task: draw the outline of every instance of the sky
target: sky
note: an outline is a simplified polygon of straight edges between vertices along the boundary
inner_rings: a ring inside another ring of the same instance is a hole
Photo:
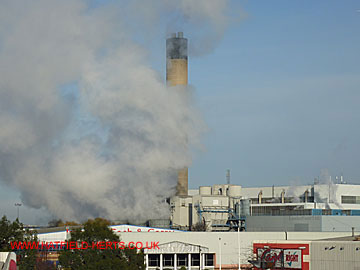
[[[360,34],[360,3],[356,1],[337,1],[333,0],[311,1],[234,1],[229,2],[231,22],[214,44],[203,49],[193,43],[198,40],[197,32],[191,30],[189,25],[179,26],[189,40],[190,48],[196,48],[189,56],[189,82],[193,88],[194,102],[205,122],[206,129],[201,138],[201,146],[193,149],[192,163],[189,167],[189,188],[226,182],[226,170],[231,169],[231,182],[245,187],[308,184],[326,170],[332,176],[343,174],[346,181],[360,185],[360,168],[358,164],[360,157],[360,93],[359,89],[360,81]],[[154,30],[154,36],[164,38],[154,39],[139,31],[136,38],[148,46],[148,57],[152,68],[165,79],[165,40],[167,27]],[[17,216],[15,202],[21,201],[20,194],[16,189],[0,182],[0,214],[6,214],[11,220]],[[23,205],[20,209],[21,220],[26,223],[46,223],[49,215],[44,208],[35,210]],[[93,1],[93,9],[100,5],[102,1]]]
[[[209,128],[205,141],[206,151],[202,153],[197,153],[194,164],[190,170],[190,186],[194,188],[200,185],[209,185],[225,181],[226,169],[231,169],[232,183],[249,186],[300,184],[310,183],[325,169],[334,177],[343,173],[345,179],[349,182],[360,184],[360,169],[357,165],[360,158],[359,143],[360,122],[359,59],[360,37],[358,33],[360,24],[359,1],[247,1],[240,4],[247,16],[237,24],[232,25],[226,33],[219,47],[211,54],[204,58],[190,59],[190,82],[196,87],[198,101]]]

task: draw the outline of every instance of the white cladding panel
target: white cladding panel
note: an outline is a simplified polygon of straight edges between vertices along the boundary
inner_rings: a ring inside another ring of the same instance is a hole
[[[310,261],[311,269],[322,270],[328,270],[351,269],[357,269],[360,265],[360,241],[312,241],[311,246]]]
[[[233,197],[240,197],[241,195],[241,186],[235,185],[230,185],[228,189],[228,196]]]
[[[200,186],[199,189],[199,194],[202,195],[211,195],[212,191],[212,187],[210,186]]]
[[[201,199],[201,203],[203,207],[211,207],[215,206],[216,207],[227,207],[229,204],[229,199],[228,197],[220,196],[203,196]]]

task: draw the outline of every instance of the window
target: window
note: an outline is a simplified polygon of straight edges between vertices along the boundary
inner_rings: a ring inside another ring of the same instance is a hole
[[[346,204],[360,204],[360,196],[341,196],[341,203]]]
[[[188,254],[177,254],[177,266],[188,266]]]
[[[191,266],[200,266],[200,255],[198,254],[191,254]]]
[[[160,255],[158,254],[149,254],[148,257],[148,261],[149,267],[159,267],[160,265]]]
[[[174,266],[174,254],[163,254],[163,266]]]
[[[205,266],[214,266],[214,254],[205,254]]]

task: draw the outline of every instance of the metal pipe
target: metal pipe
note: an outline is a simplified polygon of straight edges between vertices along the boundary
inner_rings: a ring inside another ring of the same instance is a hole
[[[261,204],[262,202],[262,194],[263,196],[262,190],[261,190],[258,195],[258,203]]]
[[[281,203],[285,203],[285,190],[282,190],[281,195]]]
[[[306,204],[308,201],[308,197],[309,191],[308,189],[305,191],[305,195],[304,198],[305,196],[304,201]]]
[[[20,221],[19,216],[19,209],[21,205],[22,207],[22,204],[20,203],[15,203],[15,206],[17,206],[17,220]]]

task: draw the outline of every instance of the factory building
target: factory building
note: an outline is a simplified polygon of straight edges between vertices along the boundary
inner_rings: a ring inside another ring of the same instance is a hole
[[[126,225],[115,225],[110,227],[115,233],[120,235],[121,240],[127,244],[132,243],[153,243],[157,243],[157,248],[144,249],[144,260],[146,264],[146,270],[162,270],[169,269],[174,270],[183,267],[188,270],[220,269],[220,264],[222,269],[239,269],[239,259],[240,261],[241,269],[247,269],[251,266],[249,260],[256,260],[256,255],[254,258],[254,244],[261,243],[265,246],[269,246],[274,242],[285,243],[284,249],[289,247],[289,243],[293,242],[297,243],[299,247],[304,245],[301,241],[316,242],[313,240],[324,240],[342,237],[341,239],[352,236],[352,233],[346,232],[247,232],[190,232]],[[61,242],[70,239],[71,232],[64,229],[54,232],[39,233],[38,236],[39,241],[49,243]],[[334,244],[329,240],[326,245],[330,247]],[[49,252],[58,253],[60,250],[49,250]],[[303,255],[307,255],[304,260],[309,260],[309,256],[303,252]],[[327,269],[325,268],[310,268],[313,269]],[[352,268],[337,268],[340,269],[354,269]],[[312,249],[309,250],[311,256]]]
[[[260,231],[345,231],[358,230],[360,222],[360,185],[352,185],[346,184],[342,176],[338,179],[340,183],[334,184],[330,180],[328,184],[319,184],[316,179],[312,185],[259,187],[247,188],[230,184],[230,172],[227,173],[227,184],[208,186],[203,186],[195,190],[188,190],[188,167],[178,169],[178,177],[176,189],[176,196],[170,198],[170,207],[171,213],[170,222],[165,222],[165,227],[184,230],[230,231],[235,230]],[[181,32],[171,34],[166,41],[166,81],[170,91],[181,91],[188,85],[188,41]],[[187,147],[185,138],[184,147]]]
[[[328,239],[353,236],[360,231],[360,185],[351,185],[343,183],[323,185],[316,182],[312,185],[296,186],[279,186],[248,188],[229,183],[210,186],[202,186],[197,189],[188,190],[188,168],[181,168],[178,173],[176,195],[169,199],[170,220],[152,220],[148,222],[150,227],[127,225],[114,225],[109,227],[127,244],[134,243],[156,243],[156,248],[147,248],[143,250],[146,270],[178,270],[183,267],[188,270],[248,269],[254,265],[261,269],[266,264],[267,269],[345,269],[354,269],[353,264],[359,262],[354,257],[360,249],[356,243],[324,241]],[[170,90],[177,91],[188,84],[188,67],[187,40],[180,31],[166,40],[166,80]],[[45,242],[60,242],[70,239],[71,231],[62,228],[49,232],[39,232],[38,239]],[[341,257],[342,264],[331,265],[333,260]],[[265,259],[278,258],[276,263]],[[324,261],[328,268],[320,267]],[[164,228],[159,228],[159,224]]]
[[[203,186],[196,190],[189,190],[188,196],[174,196],[170,201],[172,227],[186,230],[190,230],[200,223],[205,224],[206,231],[223,231],[236,230],[239,226],[241,230],[254,231],[348,231],[360,229],[360,185],[338,183],[322,184],[314,183],[313,185],[246,188],[236,185],[225,184],[221,185]]]
[[[194,229],[194,226],[204,225],[208,230],[215,231],[228,231],[230,227],[233,228],[238,228],[239,225],[243,231],[245,229],[242,217],[244,217],[250,214],[250,200],[245,199],[241,199],[241,186],[235,185],[214,185],[213,187],[205,186],[200,187],[198,192],[191,190],[190,193],[194,195],[184,196],[174,196],[170,201],[172,227],[181,229],[190,230]]]

